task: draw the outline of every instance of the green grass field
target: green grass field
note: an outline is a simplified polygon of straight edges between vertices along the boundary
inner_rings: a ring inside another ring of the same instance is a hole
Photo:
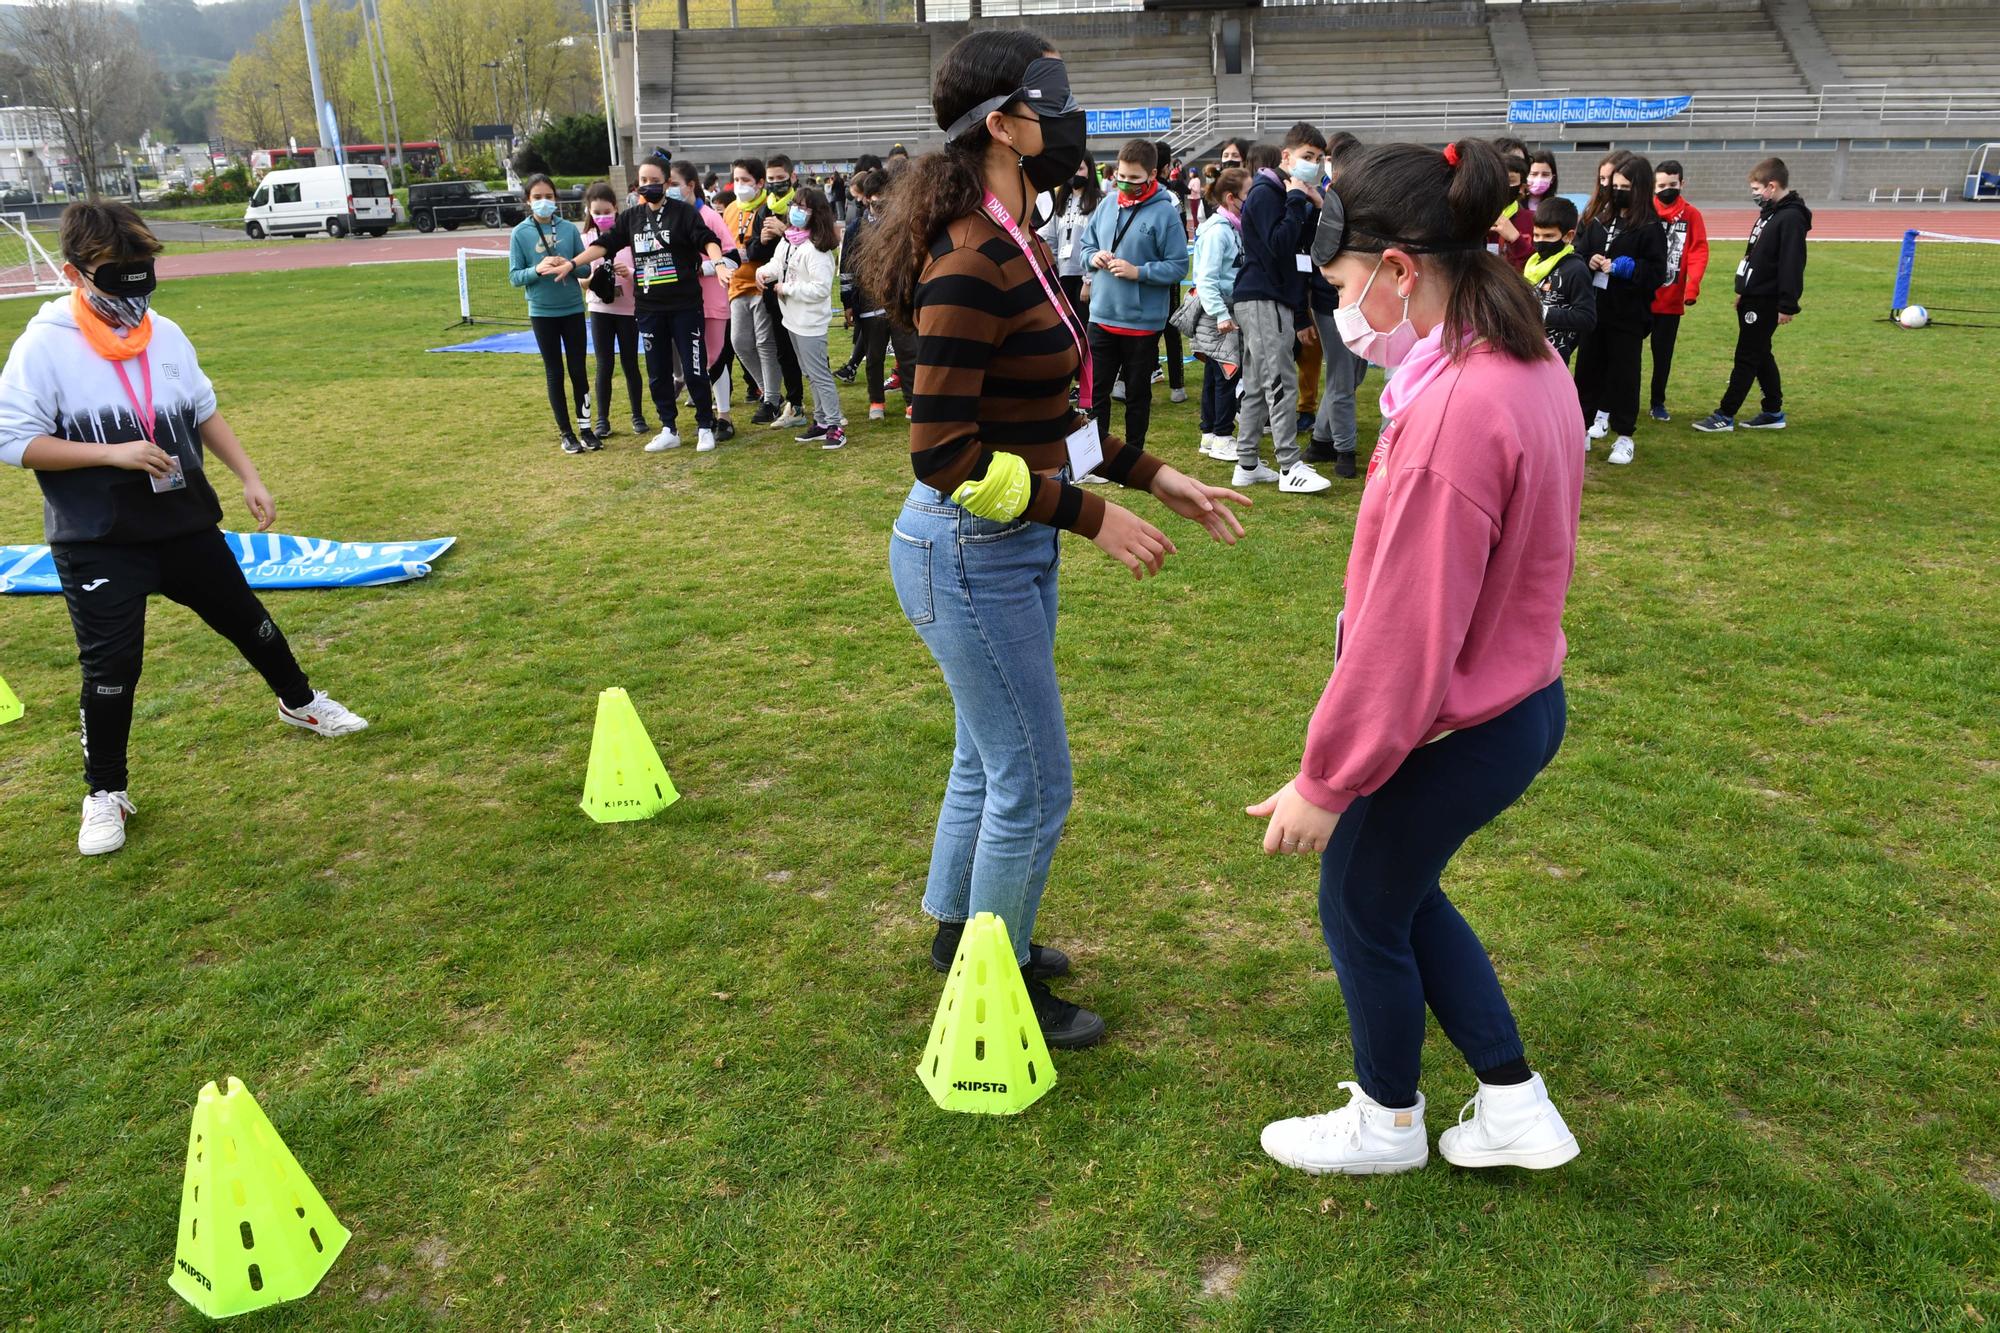
[[[1460,854],[1447,886],[1483,936],[1584,1155],[1561,1172],[1316,1180],[1275,1168],[1257,1148],[1266,1119],[1329,1107],[1351,1069],[1342,1007],[1315,920],[1315,866],[1264,856],[1243,807],[1288,777],[1326,673],[1357,484],[1311,499],[1259,492],[1247,543],[1225,550],[1174,526],[1183,554],[1143,586],[1082,541],[1067,542],[1061,647],[1078,798],[1038,931],[1078,959],[1064,993],[1105,1013],[1108,1044],[1059,1058],[1061,1085],[1022,1117],[1002,1121],[937,1112],[913,1074],[939,993],[918,902],[953,730],[949,697],[888,586],[887,530],[909,483],[902,422],[866,426],[864,394],[847,392],[854,444],[834,456],[753,429],[715,453],[558,455],[533,357],[428,356],[455,308],[450,264],[172,281],[159,304],[188,327],[279,503],[279,530],[349,539],[459,537],[429,580],[393,588],[268,596],[314,680],[374,720],[363,736],[328,742],[280,726],[262,682],[181,607],[155,600],[134,738],[131,844],[113,858],[79,859],[75,648],[59,598],[0,601],[0,670],[29,708],[0,738],[0,1325],[64,1331],[202,1327],[167,1286],[191,1108],[201,1083],[233,1073],[249,1085],[355,1239],[311,1298],[239,1321],[242,1329],[1960,1329],[2000,1323],[2000,1035],[1996,1035],[2000,467],[1985,420],[2000,333],[1885,325],[1892,246],[1815,246],[1805,316],[1780,336],[1793,429],[1704,438],[1686,426],[1718,397],[1732,334],[1721,282],[1684,328],[1672,427],[1645,424],[1633,468],[1591,463],[1570,626],[1567,747],[1523,802]],[[686,799],[650,823],[597,827],[577,810],[598,690],[628,688]],[[1424,1083],[1436,1135],[1473,1081],[1435,1033]],[[0,541],[40,540],[37,488],[0,476]],[[1199,472],[1193,408],[1161,405],[1153,451]],[[10,338],[35,303],[0,304]]]

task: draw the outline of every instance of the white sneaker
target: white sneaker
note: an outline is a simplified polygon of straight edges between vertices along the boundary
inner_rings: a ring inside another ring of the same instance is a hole
[[[1205,443],[1201,451],[1207,457],[1214,460],[1234,463],[1237,459],[1237,446],[1234,436],[1211,435],[1205,438]]]
[[[1607,460],[1612,465],[1626,465],[1632,463],[1634,456],[1634,441],[1631,437],[1621,435],[1615,441]]]
[[[1578,1143],[1550,1099],[1543,1078],[1537,1073],[1527,1083],[1505,1086],[1479,1085],[1475,1097],[1462,1108],[1458,1124],[1440,1134],[1439,1153],[1453,1165],[1470,1168],[1512,1166],[1541,1171],[1565,1164],[1579,1154]]]
[[[1114,383],[1110,396],[1113,401],[1122,402],[1126,400],[1126,392],[1124,382],[1120,379]]]
[[[82,807],[82,821],[78,838],[78,851],[85,855],[105,854],[121,849],[126,843],[125,821],[137,808],[123,790],[115,792],[95,791],[85,797]]]
[[[280,702],[279,709],[281,719],[289,724],[313,731],[319,735],[333,737],[348,735],[366,729],[369,722],[337,701],[333,700],[323,691],[315,691],[312,702],[297,710],[288,708]]]
[[[716,446],[716,439],[712,429],[699,429],[696,448],[697,453],[712,452]]]
[[[1264,1127],[1261,1137],[1262,1150],[1279,1163],[1314,1175],[1335,1174],[1358,1175],[1392,1174],[1419,1169],[1427,1164],[1429,1153],[1423,1117],[1425,1102],[1420,1094],[1415,1107],[1394,1111],[1375,1102],[1354,1081],[1338,1085],[1352,1094],[1348,1106],[1324,1114],[1277,1121]]]
[[[644,452],[656,453],[681,447],[681,439],[671,426],[665,427],[650,441],[644,447]]]
[[[1239,463],[1234,472],[1231,486],[1240,487],[1257,484],[1277,484],[1281,479],[1279,473],[1259,459],[1254,469],[1247,468]]]
[[[771,424],[774,429],[792,428],[808,424],[808,417],[793,403],[786,401],[783,405],[779,417]]]
[[[1604,438],[1609,432],[1609,419],[1608,412],[1598,412],[1593,423],[1588,432],[1588,438],[1592,440]]]
[[[1319,474],[1306,462],[1299,462],[1283,472],[1279,480],[1280,493],[1305,494],[1319,493],[1332,488],[1332,482]]]
[[[1188,394],[1185,388],[1171,389],[1170,396],[1170,401],[1177,404],[1186,402],[1188,398]]]
[[[1075,484],[1084,485],[1097,485],[1108,484],[1107,479],[1093,471],[1075,479]]]
[[[885,419],[885,408],[878,406],[871,406],[868,415],[868,420],[873,421],[880,421]]]

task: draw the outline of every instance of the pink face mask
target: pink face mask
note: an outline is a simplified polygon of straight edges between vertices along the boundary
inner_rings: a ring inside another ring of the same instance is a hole
[[[1374,364],[1389,368],[1398,366],[1417,342],[1419,335],[1409,317],[1409,297],[1403,297],[1403,317],[1395,327],[1385,332],[1373,328],[1361,306],[1381,270],[1382,262],[1379,258],[1375,270],[1353,304],[1338,307],[1335,313],[1335,326],[1344,344],[1355,354]]]
[[[615,220],[615,214],[591,214],[590,223],[594,229],[602,230],[611,226]]]
[[[1539,197],[1547,194],[1553,184],[1552,178],[1544,177],[1531,177],[1528,181],[1528,191],[1530,195]]]

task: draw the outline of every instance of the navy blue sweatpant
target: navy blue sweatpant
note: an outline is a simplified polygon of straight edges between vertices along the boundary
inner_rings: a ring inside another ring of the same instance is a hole
[[[1564,736],[1567,704],[1560,679],[1495,718],[1416,749],[1379,791],[1357,799],[1342,815],[1321,861],[1320,919],[1347,1008],[1359,1085],[1380,1104],[1401,1109],[1416,1102],[1427,1005],[1474,1071],[1489,1070],[1525,1056],[1518,1030],[1484,947],[1439,886],[1441,873],[1464,841],[1514,803],[1555,755]]]

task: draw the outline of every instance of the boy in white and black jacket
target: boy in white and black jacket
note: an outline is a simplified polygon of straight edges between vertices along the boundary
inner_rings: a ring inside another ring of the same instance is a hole
[[[1752,169],[1748,180],[1761,209],[1735,277],[1738,338],[1730,381],[1717,412],[1694,423],[1695,429],[1709,433],[1730,431],[1736,428],[1785,429],[1781,374],[1771,347],[1776,328],[1791,322],[1800,310],[1812,215],[1797,193],[1789,189],[1788,169],[1780,158],[1768,158]],[[1759,415],[1738,424],[1736,417],[1754,382],[1762,390]]]
[[[1596,327],[1596,298],[1590,268],[1574,250],[1578,213],[1574,202],[1560,196],[1546,197],[1536,208],[1533,223],[1534,249],[1523,270],[1542,307],[1544,326],[1550,343],[1567,367],[1578,345]]]
[[[233,644],[276,694],[281,721],[330,737],[364,730],[367,721],[311,687],[285,636],[251,589],[234,551],[219,528],[222,508],[210,480],[208,460],[220,460],[241,480],[243,501],[262,532],[275,520],[275,505],[249,456],[218,410],[215,393],[182,329],[151,306],[159,244],[138,214],[120,202],[70,204],[59,223],[64,273],[74,291],[42,306],[10,349],[0,379],[0,463],[33,470],[44,494],[45,531],[73,625],[82,675],[80,705],[86,785],[77,849],[86,856],[117,851],[126,843],[126,819],[137,811],[128,793],[127,748],[142,665],[148,601],[156,592],[188,608]]]

